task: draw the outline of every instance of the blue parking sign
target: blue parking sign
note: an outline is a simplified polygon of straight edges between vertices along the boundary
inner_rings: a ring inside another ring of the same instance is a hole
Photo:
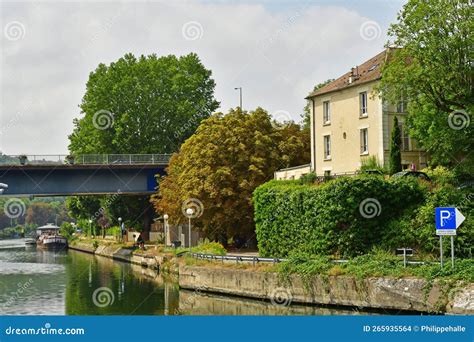
[[[456,208],[452,207],[436,207],[435,210],[435,215],[436,231],[437,235],[456,235],[456,230],[459,226],[465,219],[461,212]]]

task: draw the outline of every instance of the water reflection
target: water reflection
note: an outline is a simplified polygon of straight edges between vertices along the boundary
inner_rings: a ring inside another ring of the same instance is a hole
[[[320,308],[313,306],[293,305],[289,307],[272,305],[270,302],[207,294],[193,291],[180,291],[176,280],[169,276],[165,277],[150,269],[115,261],[105,258],[70,250],[62,253],[25,248],[22,240],[0,242],[0,314],[15,315],[322,315],[361,314],[351,309]]]

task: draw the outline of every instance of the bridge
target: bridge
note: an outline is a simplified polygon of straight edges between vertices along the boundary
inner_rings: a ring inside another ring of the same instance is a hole
[[[164,175],[170,158],[170,154],[87,154],[74,156],[58,155],[0,155],[0,182],[9,186],[3,189],[3,196],[58,196],[115,194],[134,195],[149,195],[155,192],[156,182],[155,175]]]

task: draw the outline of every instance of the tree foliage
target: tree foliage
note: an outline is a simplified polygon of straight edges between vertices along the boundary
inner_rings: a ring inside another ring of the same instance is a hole
[[[399,126],[397,117],[395,115],[393,123],[393,128],[391,134],[390,148],[389,167],[389,173],[392,174],[402,171],[401,154],[401,131]]]
[[[184,140],[193,134],[200,122],[209,116],[219,106],[213,95],[215,83],[211,76],[211,71],[204,67],[196,54],[192,53],[178,58],[173,55],[159,57],[155,55],[135,57],[130,53],[109,65],[100,64],[90,75],[80,107],[83,118],[74,120],[74,130],[70,137],[70,150],[73,154],[78,153],[168,153],[176,151]]]
[[[474,139],[473,126],[471,122],[474,103],[473,81],[474,37],[473,33],[474,23],[474,8],[471,0],[441,0],[437,1],[409,0],[398,16],[398,22],[392,25],[389,30],[392,44],[402,48],[392,49],[387,63],[383,66],[380,90],[390,102],[395,103],[404,95],[408,100],[408,123],[411,135],[430,153],[432,163],[458,166],[465,170],[472,165],[474,157],[471,153]]]
[[[179,153],[173,156],[168,167],[168,175],[160,182],[159,193],[151,199],[158,213],[167,213],[172,223],[185,222],[186,218],[182,212],[182,203],[190,199],[196,199],[203,203],[203,214],[196,221],[211,238],[219,238],[223,241],[235,234],[249,238],[253,236],[254,228],[252,202],[252,193],[256,187],[273,178],[274,171],[286,167],[309,163],[309,143],[299,126],[293,123],[282,125],[273,124],[270,116],[264,109],[258,108],[253,112],[245,112],[232,110],[227,114],[218,113],[203,121],[196,133],[183,144]]]
[[[201,121],[210,116],[219,104],[214,97],[215,82],[211,77],[211,71],[204,67],[196,54],[192,53],[181,57],[171,55],[162,57],[154,55],[136,57],[129,53],[109,65],[101,64],[90,74],[80,108],[83,117],[74,121],[74,131],[69,137],[71,154],[127,154],[171,153],[177,151],[182,143],[193,134]],[[78,197],[68,202],[70,210],[76,218],[88,219],[93,218],[96,224],[104,225],[108,221],[116,222],[117,218],[121,216],[127,225],[140,229],[150,224],[149,198],[142,198],[121,196],[110,203],[110,196],[92,198]],[[104,207],[99,216],[96,212]]]

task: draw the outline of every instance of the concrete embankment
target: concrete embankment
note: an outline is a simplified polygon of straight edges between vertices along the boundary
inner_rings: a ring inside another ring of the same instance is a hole
[[[351,276],[331,276],[327,277],[315,276],[309,282],[304,282],[301,277],[293,275],[283,282],[277,273],[256,271],[251,269],[236,269],[225,267],[183,266],[179,267],[179,284],[181,288],[209,292],[284,302],[346,306],[365,308],[427,312],[437,312],[451,314],[474,315],[474,284],[454,288],[448,288],[440,281],[429,282],[423,279],[413,278],[402,278],[398,279],[385,277],[368,278],[360,280]]]
[[[137,265],[145,266],[154,269],[159,269],[164,263],[168,259],[164,256],[158,256],[134,250],[121,247],[108,246],[100,245],[97,248],[90,243],[81,242],[77,242],[74,244],[69,246],[70,249],[76,250],[110,258],[117,260],[126,262]]]
[[[286,310],[291,310],[284,305],[291,303],[325,305],[363,309],[395,310],[468,315],[474,315],[474,283],[453,286],[446,282],[436,280],[432,282],[418,278],[401,278],[375,277],[363,279],[345,275],[333,276],[317,276],[305,281],[298,275],[292,275],[283,280],[277,273],[260,271],[253,268],[242,269],[212,264],[208,266],[188,266],[181,263],[178,269],[177,260],[165,255],[158,256],[150,253],[113,246],[95,246],[91,243],[76,242],[69,248],[146,267],[150,269],[179,274],[179,286],[183,289],[194,290],[193,298],[203,298],[200,305],[206,308],[206,298],[201,295],[206,292],[217,294],[243,297],[271,301]],[[297,308],[301,311],[310,310],[307,308]]]

